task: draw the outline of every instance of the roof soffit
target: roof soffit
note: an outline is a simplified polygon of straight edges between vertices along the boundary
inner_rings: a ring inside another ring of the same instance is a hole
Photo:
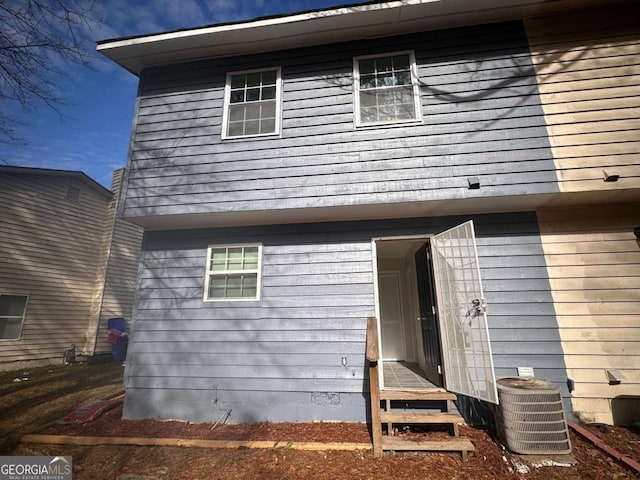
[[[604,0],[484,0],[480,3],[476,0],[399,0],[390,2],[363,4],[230,24],[217,25],[157,34],[99,42],[98,51],[136,75],[147,67],[210,58],[215,58],[257,53],[333,43],[420,31],[523,18],[580,7],[584,8],[598,4]]]

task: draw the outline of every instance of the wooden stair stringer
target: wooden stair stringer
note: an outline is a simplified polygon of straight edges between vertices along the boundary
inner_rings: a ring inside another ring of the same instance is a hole
[[[465,462],[469,452],[476,450],[470,440],[459,437],[459,425],[465,422],[459,414],[451,412],[451,402],[457,398],[455,394],[442,390],[380,390],[379,397],[384,406],[378,417],[381,424],[387,424],[387,435],[381,437],[381,451],[390,451],[458,452]],[[400,436],[392,436],[393,430],[393,424],[400,424],[447,425],[451,426],[453,436],[447,439],[431,440],[417,440]],[[424,402],[444,405],[444,411],[437,412],[421,411],[407,411],[407,407],[401,411],[393,411],[391,401],[398,402]]]
[[[463,422],[462,417],[451,412],[451,403],[458,397],[454,394],[441,389],[419,390],[385,390],[381,389],[379,378],[379,352],[377,322],[376,317],[368,317],[367,322],[366,347],[365,357],[368,364],[371,410],[373,455],[380,458],[384,451],[432,451],[459,452],[466,462],[468,452],[474,451],[474,446],[469,440],[458,436],[458,424]],[[383,423],[387,424],[388,432],[393,433],[393,423],[447,424],[452,426],[454,436],[444,440],[427,440],[415,441],[410,437],[383,436],[382,427]],[[393,411],[393,401],[406,402],[438,402],[440,411],[435,413],[418,405],[418,411],[412,412],[405,411],[412,405],[405,405],[404,411]],[[381,411],[381,402],[384,403],[384,411]]]

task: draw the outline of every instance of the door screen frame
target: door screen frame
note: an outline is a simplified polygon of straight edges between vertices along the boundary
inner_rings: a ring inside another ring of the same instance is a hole
[[[473,221],[469,220],[437,234],[372,237],[372,251],[375,310],[379,349],[382,345],[381,338],[380,305],[378,274],[378,254],[377,243],[385,241],[422,240],[429,243],[432,250],[432,257],[442,254],[443,245],[439,245],[435,252],[433,242],[446,242],[449,235],[463,230],[471,233],[463,238],[453,238],[449,241],[457,240],[461,244],[461,239],[470,245],[467,249],[473,252],[472,264],[474,269],[473,276],[478,280],[478,298],[473,298],[473,308],[469,309],[465,302],[467,312],[464,320],[468,323],[475,318],[482,324],[475,326],[473,332],[477,338],[473,343],[480,345],[484,374],[477,379],[471,379],[467,383],[473,388],[464,388],[447,378],[447,355],[452,352],[445,352],[449,344],[442,336],[449,335],[451,331],[461,333],[454,329],[444,334],[442,322],[452,321],[452,317],[458,324],[460,319],[451,315],[442,316],[443,312],[437,312],[440,327],[441,359],[443,363],[444,385],[447,390],[498,404],[491,343],[486,314],[486,301],[482,292],[482,283],[479,266],[475,232]],[[439,309],[442,308],[441,295],[451,294],[454,290],[448,291],[442,280],[441,266],[436,265],[436,258],[431,259],[434,275],[436,300]],[[466,346],[464,356],[472,359],[479,354],[475,346],[469,350]],[[380,387],[384,389],[384,362],[379,361],[380,375]],[[458,263],[468,257],[452,255],[451,260]],[[485,389],[475,387],[485,378]],[[380,351],[380,359],[384,357],[384,352]],[[454,282],[460,282],[455,275]],[[466,339],[467,332],[462,332]],[[472,310],[477,313],[469,315]],[[465,362],[458,362],[460,366]],[[454,285],[456,292],[458,286]],[[455,270],[460,270],[459,265]],[[459,303],[458,308],[463,304]]]

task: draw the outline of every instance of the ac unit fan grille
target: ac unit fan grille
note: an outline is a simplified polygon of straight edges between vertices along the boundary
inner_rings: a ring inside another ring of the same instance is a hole
[[[497,380],[498,395],[500,403],[496,411],[496,420],[498,436],[509,449],[517,453],[526,454],[559,454],[571,452],[571,446],[565,418],[560,390],[552,384],[542,379],[530,377],[510,377]]]

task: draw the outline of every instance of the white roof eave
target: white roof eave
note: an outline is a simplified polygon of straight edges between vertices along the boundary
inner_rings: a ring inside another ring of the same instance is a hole
[[[216,58],[340,42],[441,28],[483,23],[527,17],[577,4],[597,3],[602,0],[492,0],[397,0],[388,2],[352,6],[249,21],[240,23],[218,25],[151,35],[103,41],[98,44],[97,50],[137,76],[146,67],[210,58]]]

